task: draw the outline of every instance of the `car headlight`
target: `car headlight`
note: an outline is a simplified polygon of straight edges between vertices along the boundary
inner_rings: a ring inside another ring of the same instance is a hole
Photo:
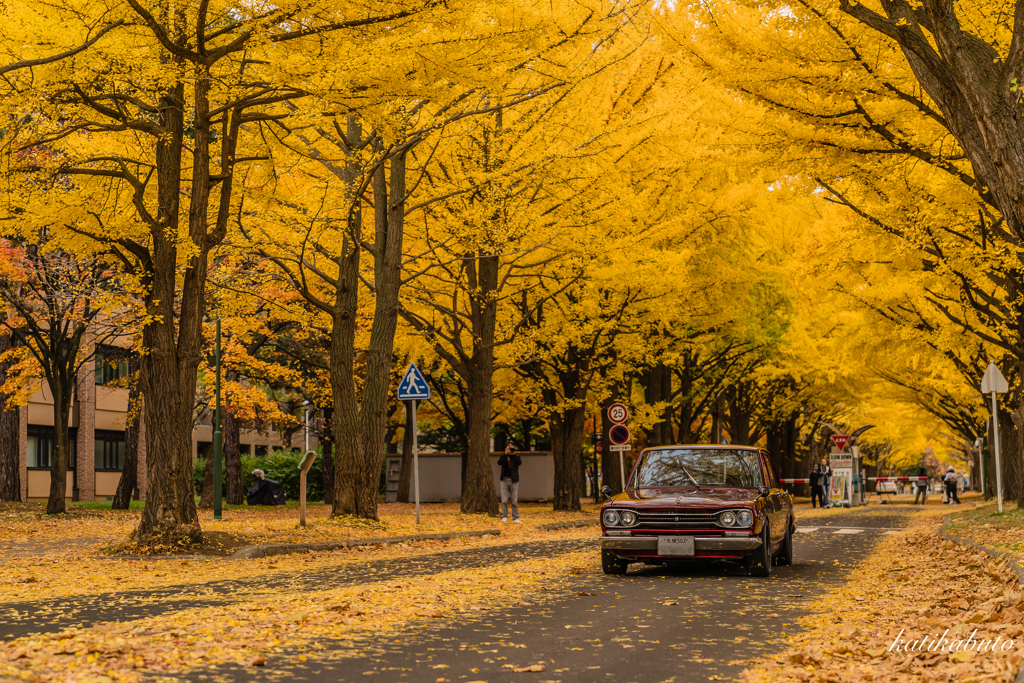
[[[637,515],[632,511],[624,511],[619,514],[620,525],[625,526],[632,526],[636,523],[637,519]]]
[[[741,510],[737,515],[737,520],[736,525],[740,527],[748,527],[752,525],[753,519],[753,514],[748,510]]]
[[[619,524],[620,517],[618,512],[614,510],[608,510],[603,513],[603,519],[606,526],[615,526]]]
[[[719,521],[721,525],[730,527],[735,525],[736,521],[736,514],[731,511],[726,511],[720,515]]]

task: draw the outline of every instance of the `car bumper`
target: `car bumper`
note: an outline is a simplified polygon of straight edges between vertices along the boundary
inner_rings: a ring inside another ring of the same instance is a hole
[[[733,552],[737,551],[744,552],[755,550],[762,545],[762,540],[758,537],[694,537],[694,550],[700,552]],[[658,537],[654,536],[632,537],[602,536],[600,541],[602,549],[619,552],[657,552]]]

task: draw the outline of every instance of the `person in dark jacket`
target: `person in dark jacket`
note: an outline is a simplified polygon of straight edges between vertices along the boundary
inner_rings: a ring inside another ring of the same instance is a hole
[[[919,480],[915,482],[916,490],[914,504],[917,505],[920,498],[922,505],[926,504],[929,480]],[[922,477],[927,476],[926,470],[923,468],[919,468],[917,476]]]
[[[830,466],[828,460],[822,457],[820,465],[820,477],[819,482],[823,503],[823,507],[831,507],[831,501],[829,488],[833,474]]]
[[[823,492],[821,486],[821,478],[820,465],[816,463],[809,477],[809,483],[811,490],[812,508],[817,508],[820,500],[820,506],[825,507]]]
[[[510,502],[513,516],[513,522],[520,523],[517,499],[518,492],[519,470],[522,461],[521,457],[517,455],[513,446],[509,443],[498,461],[500,469],[501,511],[502,516],[501,521],[508,522],[508,508]]]

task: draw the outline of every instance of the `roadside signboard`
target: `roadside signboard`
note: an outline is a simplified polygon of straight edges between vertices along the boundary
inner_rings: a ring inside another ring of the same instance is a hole
[[[831,436],[831,439],[835,445],[840,451],[844,451],[851,438],[849,435],[841,434],[835,434]]]
[[[631,444],[614,444],[609,447],[609,452],[614,452],[631,451],[632,449]]]
[[[607,414],[610,421],[616,424],[621,424],[625,423],[629,416],[628,408],[623,403],[615,403],[607,408]]]
[[[832,452],[829,457],[830,465],[833,469],[838,468],[853,468],[853,457],[852,453]]]
[[[620,445],[627,444],[630,439],[630,430],[625,425],[614,425],[609,431],[609,439],[613,445]]]

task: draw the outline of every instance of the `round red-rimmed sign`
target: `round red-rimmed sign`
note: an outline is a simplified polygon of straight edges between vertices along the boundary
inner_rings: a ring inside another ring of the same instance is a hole
[[[630,439],[630,430],[625,425],[616,425],[609,430],[609,438],[612,443],[616,445],[622,445],[628,443]]]
[[[607,414],[610,421],[616,424],[622,424],[629,418],[629,412],[627,406],[621,403],[615,403],[607,408]]]

